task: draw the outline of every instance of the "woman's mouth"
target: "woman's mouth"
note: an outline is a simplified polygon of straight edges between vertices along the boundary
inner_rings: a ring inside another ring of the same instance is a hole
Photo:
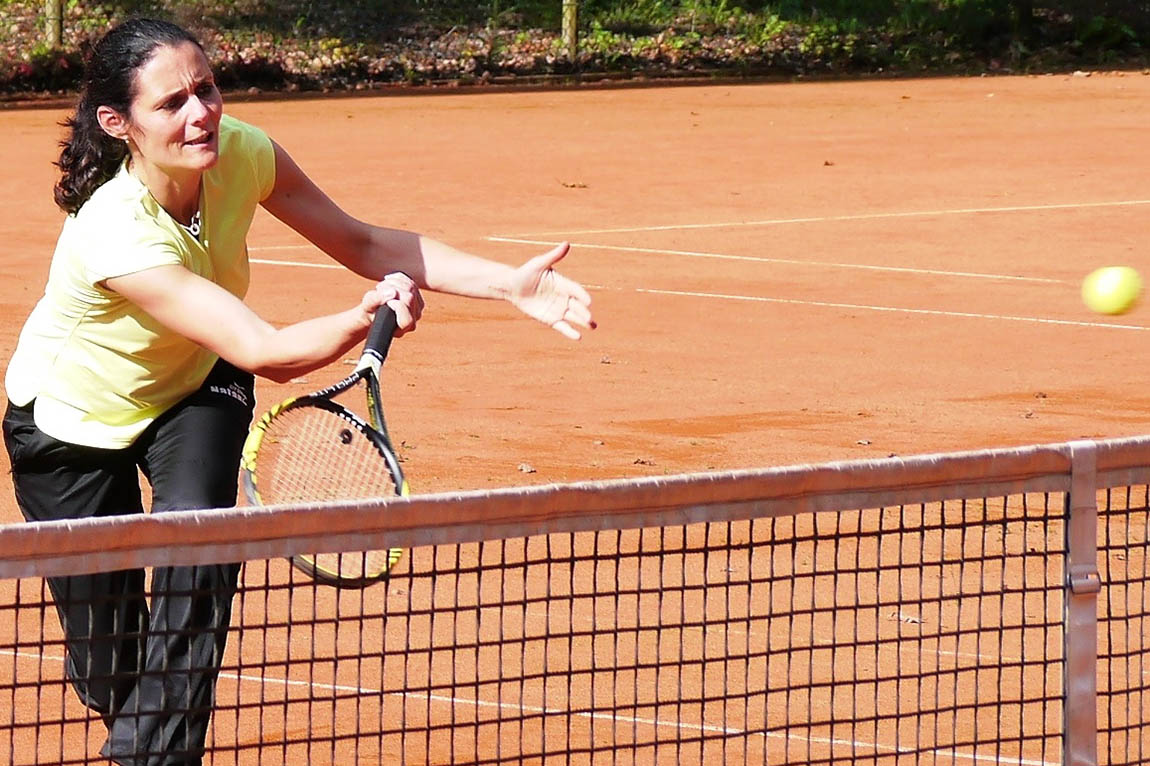
[[[215,136],[214,132],[209,132],[195,139],[185,142],[185,145],[193,146],[209,144]]]

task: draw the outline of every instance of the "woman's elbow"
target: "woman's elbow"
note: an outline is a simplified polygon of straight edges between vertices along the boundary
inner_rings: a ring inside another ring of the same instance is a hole
[[[263,367],[252,371],[256,376],[270,380],[278,384],[282,384],[290,382],[297,375],[292,371],[274,367]]]
[[[235,366],[260,378],[264,378],[277,383],[287,383],[300,372],[289,365],[283,364],[282,360],[271,359],[253,349],[245,351],[237,349],[230,349],[228,353],[220,354],[225,360]]]

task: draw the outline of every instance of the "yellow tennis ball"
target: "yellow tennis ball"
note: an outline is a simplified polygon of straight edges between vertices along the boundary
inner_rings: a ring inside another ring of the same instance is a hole
[[[1082,286],[1082,299],[1091,310],[1104,314],[1122,314],[1132,309],[1139,297],[1142,289],[1142,279],[1136,270],[1127,266],[1110,266],[1099,268],[1087,275]]]

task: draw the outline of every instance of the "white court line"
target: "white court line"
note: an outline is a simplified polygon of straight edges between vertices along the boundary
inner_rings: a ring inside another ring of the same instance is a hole
[[[304,687],[315,690],[362,695],[370,694],[412,699],[422,699],[433,702],[545,715],[567,715],[590,720],[606,720],[618,725],[639,725],[733,736],[756,734],[769,738],[800,741],[812,744],[839,746],[901,754],[923,753],[919,748],[894,746],[860,740],[806,736],[795,734],[768,732],[764,735],[737,728],[589,712],[572,712],[568,710],[505,702],[495,702],[442,695],[416,693],[401,691],[384,693],[381,689],[359,686],[324,683],[220,672],[219,678],[278,687]],[[930,754],[975,763],[1006,764],[1010,766],[1058,766],[1051,762],[967,753],[949,749],[925,751]],[[62,657],[47,656],[40,654],[0,650],[0,654],[42,661],[62,661]]]
[[[753,256],[743,256],[700,251],[690,251],[624,246],[616,246],[587,243],[571,243],[572,248],[579,248],[629,252],[674,255],[704,258],[836,268],[908,273],[913,274],[1030,282],[1056,284],[1063,284],[1064,280],[1023,276],[915,268],[832,262],[813,261]],[[561,243],[554,241],[522,239],[490,236],[487,240],[496,242],[553,247]]]
[[[712,223],[660,225],[656,226],[552,231],[525,233],[510,236],[530,237],[559,235],[652,232],[661,231],[787,225],[796,224],[930,217],[1009,212],[1027,212],[1137,206],[1150,204],[1150,200],[1126,200],[1120,201],[1074,203],[1016,206],[946,209],[919,211],[805,217]]]
[[[590,243],[573,243],[571,247],[616,251],[673,255],[728,260],[877,271],[953,277],[1055,284],[1065,284],[1064,280],[1013,275],[873,265],[734,255],[701,251],[690,251],[635,247],[603,245]],[[344,269],[339,264],[299,262],[252,258],[250,262],[259,264],[313,268]],[[561,243],[554,241],[520,239],[501,237],[485,237],[489,241],[516,244],[526,244],[551,247]],[[252,247],[248,251],[272,250],[315,249],[309,245],[290,245],[286,246]]]
[[[343,265],[332,263],[311,263],[250,258],[248,262],[258,264],[310,268],[333,269],[346,269]],[[311,246],[286,246],[276,249],[312,249]],[[263,249],[271,249],[269,248],[249,248],[249,251]]]
[[[923,309],[902,308],[876,305],[854,304],[738,295],[642,288],[634,288],[635,292],[650,294],[679,296],[726,300],[812,306],[843,309],[967,318],[998,320],[1055,325],[1141,331],[1150,331],[1150,327],[1145,326],[1053,319],[1048,318]]]
[[[752,296],[643,288],[633,288],[634,292],[649,294],[741,301],[797,305],[868,311],[996,320],[1041,324],[1139,331],[1150,331],[1150,327],[1124,324],[1053,319],[1048,318],[906,308],[876,305],[854,304]],[[252,263],[309,268],[345,268],[339,265],[320,264],[258,259],[251,259]],[[608,289],[623,291],[628,288],[610,288],[600,285],[587,284],[588,289]]]

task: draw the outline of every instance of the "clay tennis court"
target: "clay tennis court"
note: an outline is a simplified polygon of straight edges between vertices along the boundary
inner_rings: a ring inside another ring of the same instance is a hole
[[[418,230],[492,258],[515,264],[565,239],[574,244],[563,270],[591,287],[600,328],[576,344],[517,315],[505,305],[427,295],[427,313],[417,332],[396,345],[385,371],[386,409],[415,492],[800,463],[1138,434],[1150,429],[1150,404],[1139,362],[1150,324],[1144,309],[1116,319],[1093,315],[1078,299],[1080,280],[1093,267],[1118,262],[1145,269],[1150,162],[1141,140],[1150,116],[1150,77],[1132,74],[503,93],[225,103],[231,113],[265,127],[340,204],[370,221]],[[0,111],[4,242],[0,355],[9,356],[21,322],[41,291],[61,217],[50,198],[62,110]],[[348,305],[365,287],[262,211],[248,240],[254,265],[250,304],[272,322],[284,323]],[[345,375],[346,368],[316,374],[295,386],[260,386],[261,405]],[[8,518],[16,519],[7,488],[0,488]]]
[[[230,113],[265,127],[336,201],[366,220],[421,231],[469,250],[515,264],[564,240],[574,245],[561,270],[590,287],[600,327],[575,344],[500,305],[431,295],[419,330],[396,344],[384,372],[385,408],[415,493],[807,463],[1143,434],[1150,419],[1139,362],[1150,324],[1144,308],[1114,319],[1088,313],[1077,295],[1081,278],[1098,265],[1127,264],[1145,270],[1143,220],[1150,210],[1149,165],[1142,136],[1150,114],[1150,76],[1107,75],[475,93],[229,103]],[[42,289],[61,216],[50,200],[62,110],[0,111],[6,176],[0,181],[5,243],[0,354],[10,356],[20,324]],[[365,286],[263,213],[251,230],[252,307],[280,325],[350,304]],[[345,368],[320,372],[287,386],[259,385],[260,407],[344,376]],[[18,520],[8,483],[0,489],[6,522]]]

